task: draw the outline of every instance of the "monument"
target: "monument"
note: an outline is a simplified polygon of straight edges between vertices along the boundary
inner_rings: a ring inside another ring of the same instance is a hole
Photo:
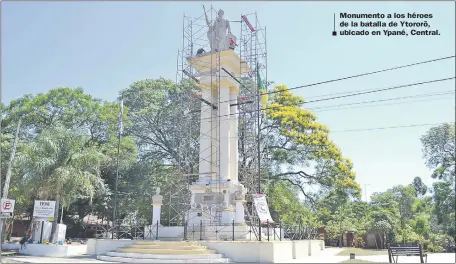
[[[152,225],[161,225],[161,209],[163,198],[162,194],[161,196],[160,193],[160,187],[156,187],[156,193],[152,198],[153,212]]]
[[[207,23],[208,30],[207,34],[210,48],[210,52],[217,52],[226,50],[229,48],[234,49],[235,43],[235,36],[231,33],[231,29],[230,24],[228,20],[224,18],[224,11],[220,9],[218,12],[218,15],[212,25],[208,18],[206,10],[203,5],[205,15],[206,25]]]
[[[232,224],[233,220],[237,225],[245,225],[244,214],[244,201],[246,192],[245,187],[238,181],[238,132],[237,99],[239,92],[239,82],[234,78],[241,76],[241,71],[249,71],[247,64],[241,63],[241,59],[234,51],[236,38],[231,32],[229,21],[224,18],[224,11],[219,9],[217,19],[211,24],[207,17],[206,11],[204,9],[208,31],[207,35],[211,51],[187,58],[188,62],[195,71],[198,85],[201,89],[200,155],[199,160],[199,180],[190,186],[191,194],[191,209],[188,215],[188,224],[223,225]],[[217,137],[217,128],[219,132]]]

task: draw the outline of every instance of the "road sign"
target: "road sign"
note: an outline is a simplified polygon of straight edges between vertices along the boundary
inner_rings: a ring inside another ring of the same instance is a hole
[[[12,217],[14,211],[15,201],[16,200],[10,199],[3,199],[2,197],[0,204],[0,214],[2,218],[7,218]]]
[[[34,206],[33,217],[36,218],[47,218],[54,217],[55,207],[55,205],[56,201],[51,201],[35,200]]]

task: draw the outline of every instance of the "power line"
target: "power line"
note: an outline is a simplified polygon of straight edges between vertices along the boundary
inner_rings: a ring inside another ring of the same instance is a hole
[[[455,79],[455,77],[449,77],[447,78],[439,79],[409,84],[390,87],[377,89],[373,90],[369,90],[364,92],[355,93],[351,94],[332,97],[314,100],[312,101],[304,102],[304,106],[306,104],[318,102],[331,100],[349,97],[367,94],[385,91],[399,89],[408,87],[421,85],[439,82]],[[245,112],[232,113],[219,116],[215,116],[207,118],[201,119],[202,120],[209,120],[213,118],[220,117],[225,117],[233,115],[237,115],[241,114],[252,113],[266,110],[279,108],[286,107],[290,107],[287,105],[281,105],[277,106],[272,106]]]
[[[437,96],[442,95],[453,94],[456,92],[453,90],[447,90],[443,92],[413,95],[409,96],[395,97],[384,99],[367,101],[357,102],[344,104],[325,106],[313,108],[308,108],[308,110],[315,110],[331,108],[336,107],[354,105],[364,104],[382,102],[399,100],[411,98],[428,97]]]
[[[448,98],[446,97],[444,98],[426,99],[416,100],[404,102],[396,102],[385,104],[370,105],[366,105],[350,107],[341,108],[325,109],[322,110],[318,109],[314,110],[310,109],[307,110],[310,110],[315,111],[319,113],[323,112],[332,111],[337,111],[353,109],[362,108],[372,107],[385,106],[392,105],[396,105],[403,104],[401,105],[419,102],[427,102],[441,100],[445,100],[452,99],[454,98]]]
[[[345,80],[361,77],[375,74],[390,71],[396,70],[409,67],[425,64],[444,60],[448,59],[455,58],[455,55],[451,56],[448,56],[434,59],[425,61],[418,62],[400,66],[384,69],[375,71],[348,76],[320,82],[304,85],[289,88],[285,91],[299,89],[330,83]],[[281,92],[285,92],[283,91],[271,91],[266,93],[262,95],[272,94]],[[238,99],[230,99],[232,100],[220,101],[219,103],[229,102],[237,100]],[[330,94],[329,95],[333,95],[351,93],[349,92],[344,92],[340,93]],[[356,90],[358,91],[354,91],[352,92],[366,91],[368,90]],[[257,97],[257,95],[253,95],[252,98]],[[323,95],[321,96],[316,96],[318,97],[327,96],[327,95]]]
[[[440,125],[450,123],[455,123],[455,121],[449,121],[451,122],[437,123],[420,124],[404,125],[396,126],[384,127],[370,128],[360,129],[356,129],[340,130],[330,131],[330,133],[352,132],[365,131],[379,130],[392,129],[403,128],[418,127],[429,126]]]
[[[442,57],[440,58],[424,61],[419,62],[405,65],[379,70],[371,72],[354,75],[335,79],[319,82],[311,84],[294,87],[288,89],[288,90],[292,90],[310,87],[313,86],[339,81],[366,76],[379,73],[395,70],[410,67],[429,63],[448,59],[455,58],[454,54],[453,56]],[[276,93],[281,91],[272,91],[265,94],[271,94]]]
[[[445,81],[453,79],[455,79],[455,77],[450,77],[448,78],[438,79],[434,80],[421,82],[410,84],[396,86],[378,89],[365,91],[363,92],[354,93],[346,95],[342,95],[334,97],[320,99],[308,101],[309,102],[304,102],[304,104],[309,103],[324,101],[329,100],[355,96],[384,91],[393,90],[407,87],[420,85],[438,82]]]

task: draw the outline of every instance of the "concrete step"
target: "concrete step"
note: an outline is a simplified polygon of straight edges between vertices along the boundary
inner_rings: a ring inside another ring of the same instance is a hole
[[[110,256],[106,255],[105,256],[101,255],[103,256],[98,256],[97,259],[104,261],[112,262],[131,263],[230,263],[230,260],[228,259],[219,258],[215,259],[155,259],[141,258],[119,257]]]
[[[138,240],[133,244],[138,245],[163,245],[167,246],[184,245],[188,246],[192,245],[194,246],[198,246],[201,244],[197,242],[181,241],[163,241],[157,240],[159,241],[151,240]]]
[[[189,250],[181,249],[163,248],[155,249],[145,248],[147,249],[141,248],[119,248],[115,250],[117,251],[116,252],[126,253],[130,253],[151,254],[159,254],[180,255],[194,255],[211,254],[215,254],[216,252],[215,250],[197,249],[193,249]]]
[[[157,259],[165,259],[170,260],[170,259],[174,260],[179,259],[219,259],[223,258],[223,254],[217,254],[195,255],[173,255],[153,254],[149,254],[127,253],[113,252],[109,252],[105,254],[108,256],[118,257],[135,258]]]
[[[129,245],[124,248],[132,248],[151,249],[163,249],[161,248],[169,249],[188,250],[194,250],[192,249],[199,250],[206,250],[207,248],[206,246],[194,245],[180,245],[182,244],[174,245],[168,245],[150,244],[132,244],[134,245]]]

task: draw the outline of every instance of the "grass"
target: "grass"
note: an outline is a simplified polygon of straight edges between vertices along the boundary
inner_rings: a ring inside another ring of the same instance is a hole
[[[350,259],[348,260],[346,260],[339,263],[376,263],[374,262],[364,260]]]
[[[353,248],[347,248],[337,254],[337,256],[349,256],[352,252],[353,254],[354,252],[355,256],[363,256],[382,255],[387,255],[389,251],[385,250],[373,250],[369,249]]]

